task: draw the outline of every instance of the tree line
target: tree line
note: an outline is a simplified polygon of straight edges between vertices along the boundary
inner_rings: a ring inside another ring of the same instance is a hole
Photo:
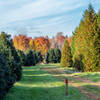
[[[64,67],[71,67],[71,66],[79,70],[80,71],[91,72],[95,72],[100,71],[100,10],[97,14],[94,10],[91,4],[90,4],[88,8],[89,9],[86,9],[81,20],[79,25],[75,30],[73,33],[71,47],[71,49],[67,40],[65,40],[64,47],[62,49],[61,62],[61,66]]]
[[[62,47],[64,43],[66,37],[64,36],[62,32],[59,32],[55,37],[51,38],[47,37],[49,36],[43,37],[39,37],[31,38],[33,37],[28,37],[25,35],[19,34],[18,36],[14,36],[14,39],[13,40],[15,48],[24,52],[26,52],[30,50],[38,51],[41,52],[42,55],[45,56],[47,52],[51,49],[57,48],[57,47],[61,50]],[[69,38],[68,40],[70,45],[71,45],[71,42],[72,38]]]

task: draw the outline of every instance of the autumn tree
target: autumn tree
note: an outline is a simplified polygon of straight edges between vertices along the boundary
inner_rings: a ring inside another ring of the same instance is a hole
[[[29,44],[29,50],[33,50],[34,52],[35,48],[35,44],[33,39],[30,39]]]
[[[64,43],[64,45],[61,52],[61,66],[64,67],[72,67],[72,58],[71,49],[68,42],[68,39],[66,39]]]
[[[43,37],[39,37],[34,39],[35,49],[36,51],[40,51],[42,55],[44,55],[48,52],[50,45],[49,40]]]
[[[57,43],[55,38],[54,36],[51,40],[50,38],[50,49],[53,49],[57,47]]]
[[[71,47],[72,41],[72,37],[69,37],[68,40],[70,48]]]
[[[14,43],[15,48],[22,51],[26,52],[29,48],[29,38],[28,40],[27,36],[23,35],[20,34],[20,35],[14,37],[13,41]]]
[[[51,39],[51,43],[50,44],[52,45],[49,47],[53,49],[57,47],[61,50],[62,47],[64,43],[65,37],[64,37],[62,32],[58,32],[56,36]]]

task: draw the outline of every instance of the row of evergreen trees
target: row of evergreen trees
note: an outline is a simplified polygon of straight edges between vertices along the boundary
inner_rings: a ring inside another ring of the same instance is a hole
[[[47,52],[45,60],[46,60],[46,63],[60,63],[61,59],[61,51],[57,48],[55,49],[51,49]]]
[[[15,82],[20,80],[22,76],[22,69],[19,56],[18,55],[13,45],[13,43],[10,37],[10,36],[3,32],[0,34],[0,100],[4,100],[6,95],[9,90],[13,85]]]
[[[24,51],[17,50],[14,48],[12,38],[11,40],[10,35],[5,34],[7,33],[2,32],[0,35],[0,100],[4,100],[6,95],[11,87],[12,87],[15,82],[20,81],[20,80],[22,76],[22,67],[20,66],[32,66],[43,61],[43,58],[40,52],[36,51],[29,51],[26,53],[22,52]]]
[[[91,4],[90,4],[88,9],[85,11],[82,19],[79,25],[76,29],[73,35],[71,49],[69,46],[67,39],[65,40],[64,47],[62,49],[61,62],[61,66],[66,67],[72,67],[72,66],[78,69],[79,70],[83,71],[90,72],[100,71],[100,11],[96,14]]]
[[[26,53],[22,52],[24,51],[17,50],[17,52],[20,58],[21,62],[22,65],[25,66],[33,66],[37,64],[38,63],[42,62],[43,61],[43,57],[41,53],[42,52],[35,51],[31,51],[31,50]]]
[[[76,29],[73,35],[72,44],[71,49],[72,47],[72,51],[73,57],[74,65],[77,69],[85,71],[89,71],[93,72],[96,71],[100,71],[100,11],[97,13],[96,14],[92,6],[93,5],[89,5],[89,8],[85,11],[82,19],[79,25]]]

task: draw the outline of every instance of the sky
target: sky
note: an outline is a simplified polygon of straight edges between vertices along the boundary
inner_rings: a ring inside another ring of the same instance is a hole
[[[46,36],[52,37],[56,35],[58,31],[59,32],[63,32],[65,36],[66,35],[71,36],[72,34],[72,33],[78,25],[80,21],[85,10],[86,9],[87,9],[90,2],[93,6],[96,12],[100,9],[100,0],[0,0],[0,32],[4,31],[7,33],[11,34],[12,36],[20,34],[25,34],[31,37]]]

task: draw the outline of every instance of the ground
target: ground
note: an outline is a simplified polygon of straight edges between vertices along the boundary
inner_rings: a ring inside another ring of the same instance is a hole
[[[21,81],[16,83],[12,89],[11,89],[7,95],[6,100],[100,100],[100,94],[99,96],[100,90],[100,73],[83,73],[75,72],[75,70],[70,68],[71,69],[62,68],[58,65],[60,64],[43,64],[45,65],[40,65],[29,67],[23,67],[23,77]],[[67,97],[65,94],[65,79],[68,78],[69,82],[69,86],[68,90],[69,94]]]

